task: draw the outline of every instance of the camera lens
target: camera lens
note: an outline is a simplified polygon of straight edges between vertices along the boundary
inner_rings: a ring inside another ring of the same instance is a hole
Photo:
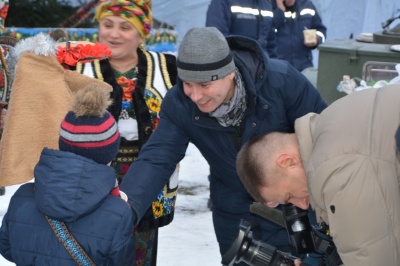
[[[294,265],[294,257],[289,254],[283,253],[279,251],[273,246],[253,238],[253,234],[250,230],[251,227],[241,223],[238,237],[228,251],[223,257],[222,264],[231,266],[235,263],[244,262],[251,266],[290,266]]]
[[[241,261],[243,261],[250,265],[275,265],[270,263],[273,258],[277,248],[265,244],[260,241],[253,239],[252,233],[250,230],[243,243],[241,250]]]
[[[262,242],[258,240],[253,239],[252,235],[250,230],[247,240],[247,243],[243,247],[247,250],[243,250],[243,255],[239,261],[243,261],[249,265],[259,266],[263,265],[264,266],[290,266],[295,265],[292,257],[287,257],[282,253],[272,246]]]

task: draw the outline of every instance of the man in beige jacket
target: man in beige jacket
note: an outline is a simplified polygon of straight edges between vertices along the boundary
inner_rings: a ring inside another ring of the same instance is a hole
[[[332,238],[345,265],[400,265],[400,164],[397,155],[395,135],[400,122],[400,85],[391,85],[378,89],[369,89],[351,94],[334,102],[319,115],[312,113],[295,120],[295,134],[281,133],[275,132],[257,137],[249,141],[240,151],[237,158],[238,173],[248,192],[258,201],[272,207],[281,204],[290,203],[305,210],[310,204],[316,211],[319,221],[324,221],[329,225]]]

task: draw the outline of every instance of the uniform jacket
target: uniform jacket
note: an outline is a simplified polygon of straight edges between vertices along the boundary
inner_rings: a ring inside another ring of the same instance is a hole
[[[327,28],[322,23],[322,21],[313,3],[308,0],[296,0],[294,7],[288,7],[285,13],[274,5],[274,25],[277,30],[276,35],[277,56],[281,59],[288,61],[297,69],[300,71],[313,66],[313,60],[311,50],[317,47],[317,46],[325,41]],[[317,31],[318,45],[311,49],[304,45],[303,29],[316,29]]]
[[[242,35],[259,41],[264,50],[268,53],[270,57],[276,57],[276,53],[275,30],[273,26],[273,16],[272,7],[269,1],[263,0],[212,0],[209,5],[206,18],[206,27],[217,27],[225,36],[232,35]]]
[[[159,125],[141,151],[137,161],[133,163],[121,184],[121,189],[129,195],[131,205],[140,217],[143,215],[153,198],[168,180],[174,170],[176,165],[184,156],[189,142],[193,143],[200,151],[210,166],[211,196],[213,205],[223,208],[228,212],[237,213],[249,213],[249,205],[254,201],[246,191],[236,172],[236,156],[240,147],[252,137],[271,131],[280,131],[293,132],[295,119],[313,110],[318,113],[325,108],[326,104],[317,91],[307,79],[285,61],[269,58],[258,43],[251,39],[241,36],[233,36],[227,38],[237,67],[241,73],[247,92],[247,106],[242,128],[222,127],[216,119],[200,111],[197,107],[183,92],[182,81],[178,80],[176,85],[169,91],[164,99],[161,110]]]
[[[46,219],[45,215],[65,222],[73,236],[96,265],[133,265],[135,260],[133,229],[133,214],[127,203],[118,197],[109,195],[115,184],[115,175],[113,169],[105,165],[100,165],[89,159],[67,152],[52,150],[45,148],[34,171],[35,177],[35,183],[28,183],[21,186],[15,193],[11,199],[7,213],[4,217],[0,233],[0,251],[3,256],[17,265],[77,265],[74,260],[57,238]]]
[[[370,89],[351,94],[333,103],[319,115],[310,114],[297,120],[295,129],[300,146],[301,157],[307,173],[311,206],[316,209],[316,214],[328,223],[333,240],[345,265],[400,265],[400,191],[399,187],[400,165],[396,153],[395,133],[399,125],[400,117],[400,85],[396,85],[378,89]]]

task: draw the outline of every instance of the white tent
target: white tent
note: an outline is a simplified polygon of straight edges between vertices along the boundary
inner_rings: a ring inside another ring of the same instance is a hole
[[[342,39],[349,38],[351,34],[355,39],[360,33],[367,32],[378,32],[382,30],[382,24],[390,18],[400,15],[400,0],[372,0],[368,1],[362,0],[315,0],[313,1],[322,17],[323,22],[327,27],[327,40],[332,39]],[[153,16],[159,20],[175,26],[179,34],[178,43],[179,44],[187,30],[193,27],[201,27],[205,25],[206,14],[210,0],[153,0]],[[400,20],[391,23],[396,26],[400,21]]]
[[[193,27],[201,27],[205,26],[206,14],[208,6],[210,0],[153,0],[152,4],[153,10],[153,16],[159,20],[174,26],[178,33],[178,39],[177,43],[179,44],[187,30]]]
[[[399,16],[400,12],[400,0],[372,0],[368,1],[364,0],[313,0],[314,3],[322,18],[323,22],[327,28],[327,40],[355,38],[361,33],[373,33],[382,31],[382,24],[391,18]],[[178,33],[177,45],[179,45],[187,30],[193,27],[201,27],[205,26],[206,14],[210,0],[153,0],[153,16],[159,20],[174,26]],[[318,50],[313,51],[314,61],[314,66],[318,66]],[[390,28],[400,23],[400,19],[392,23]]]
[[[373,0],[369,1],[361,0],[313,0],[316,6],[321,15],[323,22],[328,28],[327,39],[342,39],[349,38],[351,34],[355,38],[361,33],[367,33],[382,32],[382,24],[386,22],[388,19],[399,16],[400,12],[400,0]],[[400,21],[400,20],[392,22],[391,27],[397,25]]]

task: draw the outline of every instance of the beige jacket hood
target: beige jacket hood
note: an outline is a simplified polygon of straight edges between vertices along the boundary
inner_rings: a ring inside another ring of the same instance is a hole
[[[309,114],[296,120],[295,127],[297,137],[300,144],[300,152],[307,176],[310,195],[310,203],[317,213],[317,217],[327,222],[330,226],[331,234],[345,265],[400,265],[400,200],[399,161],[396,155],[395,133],[400,123],[400,85],[392,85],[377,89],[370,89],[354,93],[346,96],[333,103],[320,114]]]

